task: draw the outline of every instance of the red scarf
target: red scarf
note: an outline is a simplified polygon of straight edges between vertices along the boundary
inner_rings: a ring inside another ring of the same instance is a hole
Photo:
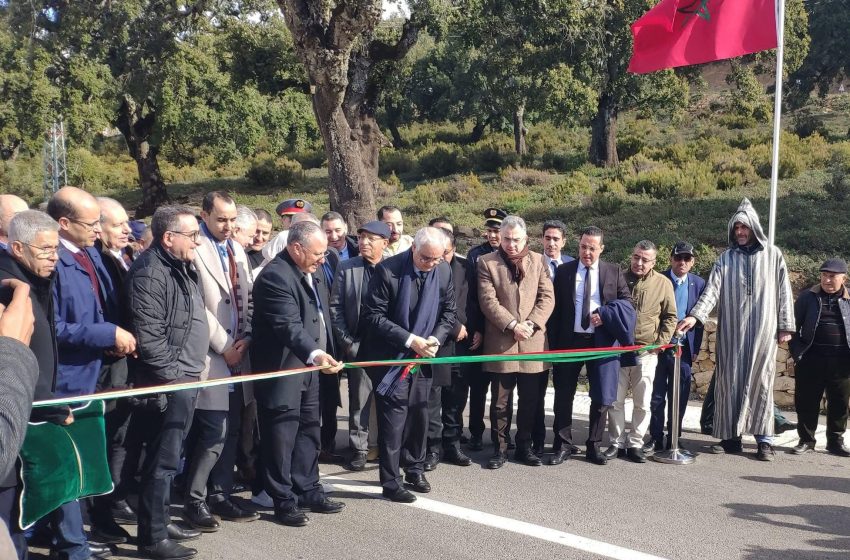
[[[527,243],[524,248],[520,252],[513,256],[507,254],[500,245],[498,251],[513,276],[515,281],[519,284],[525,276],[524,261],[529,251]]]

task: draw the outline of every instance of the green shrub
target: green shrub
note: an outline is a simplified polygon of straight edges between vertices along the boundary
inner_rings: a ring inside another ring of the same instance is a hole
[[[424,183],[419,185],[410,192],[410,204],[405,210],[412,213],[424,213],[431,212],[436,205],[440,202],[440,192],[445,191],[446,187],[445,183],[439,182],[435,183]]]
[[[793,130],[796,135],[801,138],[808,138],[814,134],[818,134],[822,137],[829,137],[829,132],[822,118],[812,114],[809,110],[803,110],[795,115],[793,119]]]
[[[500,192],[498,198],[498,206],[505,210],[510,214],[521,215],[531,206],[530,196],[528,190],[509,190],[511,189]]]
[[[625,188],[623,184],[620,180],[614,179],[609,179],[602,182],[602,183],[598,188],[597,193],[602,194],[614,194],[623,197],[627,194]]]
[[[637,134],[625,134],[617,139],[617,145],[616,147],[619,160],[626,160],[639,153],[646,147],[646,143],[645,139]]]
[[[562,172],[571,171],[583,164],[587,159],[586,154],[582,153],[559,151],[545,151],[540,157],[540,165],[545,169],[553,170]]]
[[[430,146],[419,153],[418,166],[418,170],[420,174],[426,177],[441,177],[453,174],[461,171],[464,167],[463,157],[458,146],[439,143]]]
[[[325,167],[327,160],[326,153],[323,148],[317,148],[313,149],[306,149],[300,150],[292,154],[292,159],[300,163],[303,169],[311,169]]]
[[[445,183],[445,188],[439,192],[439,197],[441,202],[456,203],[471,203],[479,201],[487,197],[487,189],[476,174],[470,173],[465,175],[455,176]]]
[[[592,184],[590,178],[582,172],[575,172],[555,183],[551,188],[550,195],[553,204],[560,207],[567,206],[575,202],[578,198],[592,194]]]
[[[635,174],[649,170],[659,166],[660,163],[648,157],[642,153],[639,153],[621,163],[620,168],[620,172],[627,174]]]
[[[480,142],[473,147],[469,149],[467,156],[473,169],[481,171],[492,172],[497,171],[504,167],[517,165],[520,160],[519,155],[515,152],[512,140],[506,140],[505,138],[493,137]]]
[[[732,147],[744,150],[754,145],[768,143],[771,141],[770,135],[756,130],[742,130],[729,140],[728,144]]]
[[[550,173],[534,169],[520,168],[504,168],[500,173],[500,180],[506,183],[520,184],[527,186],[536,186],[548,184],[552,181],[553,177]]]
[[[805,163],[800,155],[789,146],[783,146],[780,150],[780,159],[778,173],[779,179],[786,179],[796,177],[805,168]],[[753,146],[746,151],[759,177],[769,179],[771,175],[772,157],[771,148],[763,144]]]
[[[687,163],[682,169],[681,173],[682,179],[678,189],[678,194],[683,197],[688,198],[698,198],[706,196],[715,190],[717,185],[717,179],[712,172],[710,164],[703,161],[693,161]]]
[[[304,176],[301,164],[285,157],[261,156],[253,160],[246,173],[246,178],[257,186],[266,187],[291,188],[301,186]]]
[[[40,157],[19,157],[14,160],[0,161],[0,184],[4,193],[17,195],[29,202],[40,201],[44,199],[42,162]]]
[[[665,166],[659,166],[659,167],[645,171],[626,177],[625,186],[627,192],[631,194],[646,194],[653,198],[664,199],[677,197],[680,193],[680,189],[683,182],[683,177],[681,172]]]
[[[838,201],[842,201],[847,200],[850,195],[850,176],[844,168],[840,166],[836,166],[832,168],[829,180],[824,185],[824,189],[831,199]]]
[[[622,195],[611,192],[607,192],[603,193],[599,193],[590,199],[590,208],[596,213],[602,215],[613,215],[620,211],[625,201],[624,197]]]
[[[85,148],[75,147],[69,150],[67,156],[68,182],[96,195],[118,190],[128,190],[136,187],[138,183],[138,177],[135,163],[128,158],[124,159],[102,158],[95,155]]]
[[[393,149],[381,150],[379,161],[380,175],[394,174],[396,175],[408,173],[416,169],[416,159],[410,151]]]
[[[716,154],[710,160],[712,170],[717,177],[717,188],[720,190],[729,190],[754,183],[758,177],[755,169],[751,162],[747,160],[741,152],[732,150],[728,150],[724,153]]]

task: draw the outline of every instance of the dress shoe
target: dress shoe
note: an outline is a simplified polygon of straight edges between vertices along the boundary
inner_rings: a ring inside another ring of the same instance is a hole
[[[620,448],[615,445],[610,445],[602,454],[605,458],[610,460],[619,456],[621,457],[625,455],[625,450]]]
[[[741,453],[743,449],[742,443],[740,438],[734,438],[732,439],[722,440],[716,444],[712,445],[708,448],[709,452],[714,454],[735,453]]]
[[[604,453],[600,452],[598,448],[589,446],[586,452],[586,459],[594,464],[602,466],[607,464],[608,460]]]
[[[307,525],[309,521],[309,519],[305,513],[295,506],[294,508],[276,511],[274,515],[275,521],[281,524],[293,527],[301,527]]]
[[[838,456],[843,457],[850,457],[850,449],[844,444],[843,439],[838,439],[828,443],[826,448],[828,453]]]
[[[384,488],[382,491],[382,495],[392,501],[400,503],[413,503],[417,499],[415,495],[403,487],[396,488],[398,489],[391,490]]]
[[[775,460],[775,453],[771,444],[766,442],[759,442],[756,456],[758,460],[771,462]]]
[[[422,493],[429,493],[431,490],[431,486],[424,475],[425,474],[411,473],[406,473],[404,477],[404,482],[411,487],[412,490]]]
[[[124,524],[133,525],[137,524],[138,520],[136,513],[134,511],[125,500],[119,500],[112,503],[110,508],[112,517],[117,523]]]
[[[430,452],[426,454],[426,455],[423,467],[426,472],[429,472],[435,470],[440,461],[440,455],[434,452]]]
[[[525,464],[529,466],[542,466],[542,461],[538,455],[530,448],[521,448],[516,451],[515,456],[516,460]]]
[[[776,424],[774,432],[778,435],[788,431],[796,430],[798,426],[797,423],[787,421],[781,424]]]
[[[358,451],[353,454],[350,460],[346,466],[346,469],[353,471],[364,471],[367,461],[367,454],[364,452],[360,452]]]
[[[182,518],[191,526],[203,532],[217,532],[220,528],[220,524],[212,515],[206,502],[202,500],[193,500],[185,502],[182,511]]]
[[[90,541],[100,544],[109,545],[127,543],[131,537],[129,533],[125,530],[113,520],[109,518],[99,520],[96,524],[92,521],[92,528]]]
[[[646,458],[645,454],[641,448],[629,448],[626,453],[629,460],[636,463],[646,463]]]
[[[507,453],[499,451],[495,454],[488,460],[487,467],[489,469],[493,469],[493,470],[501,468],[507,460]]]
[[[815,442],[808,442],[800,441],[796,446],[791,449],[791,454],[798,455],[802,455],[809,452],[815,449]]]
[[[234,482],[231,487],[230,494],[240,494],[246,492],[250,490],[250,486],[243,482]]]
[[[544,445],[542,444],[532,444],[531,448],[534,453],[539,456],[543,456],[544,452]]]
[[[466,444],[469,442],[469,438],[467,436],[463,435],[461,435],[459,439],[460,444]]]
[[[193,557],[197,554],[197,549],[186,547],[168,538],[166,538],[153,545],[140,545],[138,548],[139,555],[145,558],[150,558],[156,560],[187,560]]]
[[[554,451],[548,461],[548,465],[559,465],[568,460],[571,455],[570,450],[562,448]]]
[[[101,559],[110,558],[113,554],[113,550],[109,545],[89,541],[88,545],[92,558]]]
[[[657,440],[652,438],[645,442],[641,449],[645,453],[651,453],[651,452],[663,450],[663,440]]]
[[[198,539],[202,533],[195,529],[182,527],[175,523],[169,523],[166,528],[167,529],[168,539],[177,542],[183,542]]]
[[[257,520],[260,516],[257,512],[243,508],[237,505],[232,499],[228,498],[220,501],[210,503],[209,506],[211,513],[226,521],[239,522],[248,522]]]
[[[344,457],[338,454],[325,450],[320,451],[318,460],[322,463],[338,464],[342,464],[344,461]]]
[[[329,499],[323,495],[322,499],[309,505],[309,511],[315,513],[328,514],[339,513],[344,509],[345,505],[343,502],[334,501]]]
[[[481,436],[476,436],[474,435],[469,438],[468,446],[467,446],[470,451],[479,451],[483,450],[483,441]]]
[[[379,451],[378,447],[369,447],[367,451],[367,462],[376,462],[379,458]]]
[[[441,461],[459,466],[470,466],[472,463],[472,459],[466,455],[463,451],[458,448],[453,448],[448,450],[444,450]]]

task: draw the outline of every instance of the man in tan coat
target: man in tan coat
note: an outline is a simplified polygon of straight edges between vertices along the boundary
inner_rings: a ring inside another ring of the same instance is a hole
[[[554,307],[553,286],[541,254],[529,251],[526,224],[519,216],[508,216],[502,221],[500,246],[497,251],[481,257],[478,262],[478,294],[480,306],[485,319],[483,354],[506,354],[544,351],[545,345],[545,327]],[[516,459],[532,466],[541,466],[541,459],[532,450],[531,437],[537,405],[540,397],[539,389],[540,377],[548,366],[542,362],[513,362],[486,362],[482,368],[494,376],[491,392],[491,427],[495,427],[498,437],[494,455],[488,463],[488,468],[498,469],[505,463],[509,428],[509,404],[514,388],[518,388],[517,443]]]

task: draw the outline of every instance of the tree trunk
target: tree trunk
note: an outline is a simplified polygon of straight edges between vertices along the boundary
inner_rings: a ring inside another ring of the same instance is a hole
[[[591,141],[589,149],[589,159],[594,165],[610,167],[617,165],[619,161],[617,150],[616,130],[618,111],[610,94],[603,94],[599,100],[597,113],[591,123]]]
[[[515,150],[518,155],[523,156],[527,153],[526,141],[527,129],[524,125],[524,113],[525,109],[524,105],[519,105],[515,111],[513,116],[514,130]]]
[[[409,147],[409,143],[403,138],[398,127],[397,120],[395,119],[390,119],[388,123],[388,127],[391,133],[393,140],[392,145],[397,149],[401,149]]]
[[[139,176],[139,182],[142,193],[142,199],[134,214],[137,219],[152,215],[158,206],[169,203],[169,199],[164,181],[161,174],[157,158],[159,147],[151,144],[150,140],[155,122],[156,112],[152,104],[148,101],[138,104],[129,96],[125,95],[120,107],[117,122],[118,127],[124,137],[127,144],[129,153],[136,163]]]
[[[487,123],[489,119],[485,120],[477,119],[472,131],[468,137],[467,142],[471,144],[480,141],[483,136]]]

